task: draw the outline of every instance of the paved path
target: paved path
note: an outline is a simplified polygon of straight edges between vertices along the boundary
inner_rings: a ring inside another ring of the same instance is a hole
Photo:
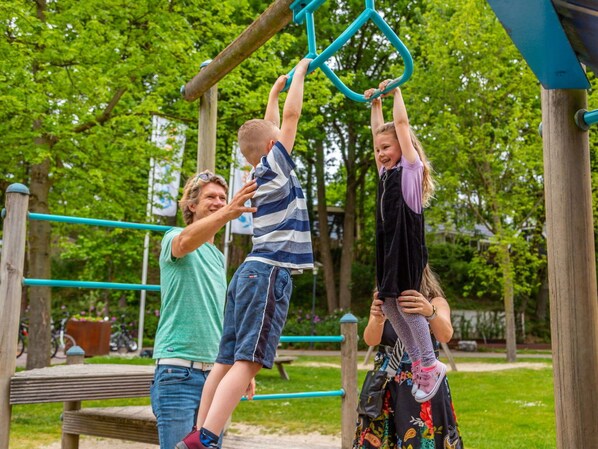
[[[316,434],[304,435],[281,435],[264,433],[263,435],[229,435],[224,438],[224,444],[222,449],[308,449],[340,449],[341,445],[340,437],[336,437]],[[80,439],[80,449],[155,449],[159,446],[140,443],[128,442],[126,441],[82,436]],[[59,441],[39,449],[60,449],[61,446]]]

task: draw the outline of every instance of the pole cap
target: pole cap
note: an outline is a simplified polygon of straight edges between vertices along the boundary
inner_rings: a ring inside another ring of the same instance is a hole
[[[349,313],[347,313],[340,319],[340,323],[357,323],[358,321],[358,320],[353,314]]]
[[[67,356],[83,356],[85,355],[85,351],[79,346],[75,345],[67,350],[66,353]]]
[[[28,188],[28,187],[23,184],[18,183],[14,183],[14,184],[9,185],[6,191],[6,193],[19,193],[27,195],[31,194]]]

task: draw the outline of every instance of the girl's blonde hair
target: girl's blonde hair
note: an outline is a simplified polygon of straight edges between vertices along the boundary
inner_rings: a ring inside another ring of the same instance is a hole
[[[208,170],[206,170],[188,179],[184,187],[183,194],[178,204],[182,211],[185,224],[189,226],[193,221],[194,212],[190,210],[190,205],[198,203],[202,187],[211,182],[215,183],[223,187],[228,195],[228,185],[226,181],[222,176],[214,174]]]
[[[430,300],[436,297],[444,297],[444,293],[440,284],[439,280],[437,276],[432,270],[428,264],[425,265],[422,275],[422,279],[420,289],[420,293],[424,296],[429,300]]]
[[[420,158],[423,164],[423,173],[422,206],[426,208],[433,197],[433,193],[435,189],[435,182],[432,176],[432,168],[430,163],[426,156],[421,143],[413,131],[413,130],[410,126],[410,134],[412,143]],[[382,125],[375,131],[375,135],[386,134],[393,134],[396,139],[398,140],[395,127],[393,122],[389,122]]]

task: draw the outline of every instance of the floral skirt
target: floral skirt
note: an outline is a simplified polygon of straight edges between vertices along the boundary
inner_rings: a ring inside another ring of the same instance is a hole
[[[421,404],[416,401],[411,393],[412,381],[411,363],[405,353],[393,382],[389,382],[381,415],[373,419],[363,416],[358,417],[356,432],[353,449],[463,449],[463,446],[451,397],[448,381],[446,377],[437,394],[431,400]]]

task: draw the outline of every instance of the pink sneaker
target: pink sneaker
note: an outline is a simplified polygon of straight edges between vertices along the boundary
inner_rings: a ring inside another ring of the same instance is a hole
[[[195,426],[193,429],[183,440],[176,444],[175,449],[208,449],[201,442],[199,436],[199,432]]]
[[[412,395],[415,395],[419,387],[419,378],[421,371],[421,363],[418,359],[418,361],[412,362],[411,368],[412,374],[412,389],[411,391]]]
[[[430,367],[422,367],[419,377],[419,388],[415,395],[415,400],[420,403],[426,402],[433,398],[437,392],[446,374],[446,365],[440,361],[436,361],[434,365]]]

